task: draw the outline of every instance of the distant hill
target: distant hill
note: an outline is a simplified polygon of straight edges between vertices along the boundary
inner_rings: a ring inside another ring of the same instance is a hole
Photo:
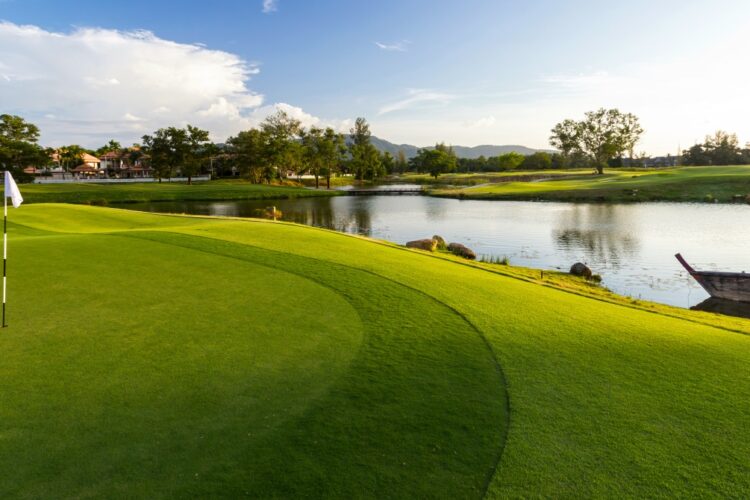
[[[519,145],[482,145],[471,147],[453,145],[453,150],[459,158],[466,158],[473,159],[482,156],[489,157],[496,156],[510,152],[514,152],[525,155],[529,155],[539,151],[545,151],[550,152],[550,150],[538,150]],[[416,146],[408,144],[395,144],[380,138],[372,136],[371,141],[374,146],[382,152],[389,152],[395,157],[399,150],[403,150],[407,158],[411,158],[415,156],[420,148]]]

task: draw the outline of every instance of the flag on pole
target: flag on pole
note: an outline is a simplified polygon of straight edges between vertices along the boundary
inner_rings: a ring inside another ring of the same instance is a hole
[[[5,170],[4,181],[4,221],[3,228],[4,232],[3,237],[3,273],[2,290],[3,294],[2,299],[2,328],[7,327],[6,318],[6,308],[7,254],[7,200],[10,196],[14,208],[18,208],[23,201],[21,194],[10,172]]]
[[[18,208],[21,204],[23,202],[23,198],[17,186],[17,185],[9,171],[5,171],[4,188],[5,186],[4,194],[5,198],[10,197],[14,208]]]

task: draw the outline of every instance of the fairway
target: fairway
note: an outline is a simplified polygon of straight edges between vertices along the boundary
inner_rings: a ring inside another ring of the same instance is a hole
[[[0,337],[0,466],[0,497],[43,497],[451,497],[455,498],[560,497],[746,496],[750,489],[750,336],[750,322],[660,307],[657,312],[571,293],[494,272],[490,268],[319,229],[267,221],[167,216],[83,206],[36,204],[9,213],[9,326]]]
[[[435,196],[482,199],[623,202],[656,201],[695,202],[747,202],[750,198],[750,166],[736,166],[685,167],[650,169],[623,169],[615,168],[605,169],[604,175],[593,175],[590,170],[559,170],[540,173],[531,171],[490,175],[484,174],[466,174],[455,180],[457,184],[474,184],[473,178],[481,179],[482,185],[449,189],[439,187],[429,192]],[[502,182],[502,177],[528,177],[531,181]],[[541,176],[547,179],[536,179]]]

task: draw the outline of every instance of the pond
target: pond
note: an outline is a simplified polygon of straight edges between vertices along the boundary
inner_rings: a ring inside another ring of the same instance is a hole
[[[264,201],[200,202],[158,202],[128,205],[128,208],[146,211],[248,217],[256,216],[258,210],[273,205],[283,212],[283,220],[365,235],[400,243],[439,234],[447,240],[465,244],[483,256],[508,257],[511,264],[536,268],[566,270],[576,261],[584,262],[603,278],[603,285],[619,294],[688,308],[702,302],[709,297],[688,275],[673,257],[678,250],[696,269],[738,271],[750,270],[750,232],[748,228],[750,206],[670,203],[614,204],[582,204],[534,202],[459,200],[410,195],[350,196]]]

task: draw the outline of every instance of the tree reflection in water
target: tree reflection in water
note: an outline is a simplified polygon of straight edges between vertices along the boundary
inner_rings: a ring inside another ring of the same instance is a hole
[[[585,205],[573,205],[561,212],[553,232],[553,238],[558,249],[583,257],[590,262],[596,261],[606,263],[614,269],[618,269],[638,254],[640,243],[637,237],[637,230],[633,219],[629,216],[630,212],[618,210],[619,206],[603,204],[599,205],[587,204]]]

